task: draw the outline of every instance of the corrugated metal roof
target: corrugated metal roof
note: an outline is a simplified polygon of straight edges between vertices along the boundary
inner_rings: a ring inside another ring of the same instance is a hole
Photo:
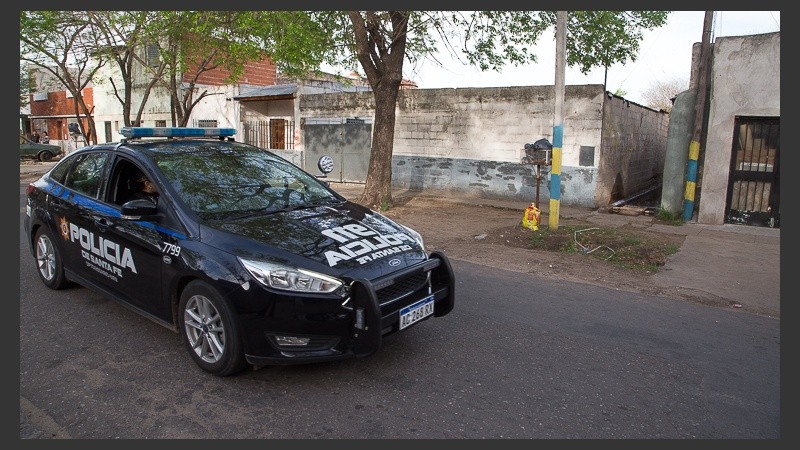
[[[235,100],[245,100],[255,98],[294,95],[298,89],[296,84],[281,84],[283,85],[263,86],[242,86],[240,89],[240,94],[232,98]]]

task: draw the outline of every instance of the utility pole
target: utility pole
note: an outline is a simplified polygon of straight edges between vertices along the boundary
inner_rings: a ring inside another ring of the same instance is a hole
[[[697,66],[696,77],[696,98],[694,112],[694,125],[692,137],[689,147],[689,157],[687,167],[687,177],[684,196],[683,220],[687,222],[691,220],[694,212],[700,143],[702,136],[708,80],[708,74],[710,70],[710,54],[711,46],[710,39],[713,23],[713,11],[706,11],[704,21],[700,54]]]
[[[563,139],[563,109],[565,93],[566,39],[567,11],[557,11],[556,34],[556,51],[555,94],[553,141],[551,171],[551,180],[549,210],[549,228],[556,231],[559,225],[561,186],[561,170]]]

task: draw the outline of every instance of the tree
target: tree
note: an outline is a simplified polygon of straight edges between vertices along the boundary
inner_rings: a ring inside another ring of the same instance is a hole
[[[160,86],[169,92],[173,126],[186,126],[192,110],[202,99],[211,94],[206,90],[199,91],[197,81],[204,73],[217,68],[223,61],[225,56],[233,54],[229,40],[217,38],[216,34],[229,37],[230,33],[220,33],[216,31],[224,26],[226,14],[207,11],[87,11],[88,20],[97,28],[103,42],[98,42],[96,53],[116,63],[123,84],[117,87],[113,78],[109,79],[116,97],[122,107],[125,126],[139,125],[148,99],[155,88]],[[144,72],[149,78],[145,84],[137,87],[141,89],[139,103],[135,117],[132,117],[134,80],[136,72]]]
[[[680,93],[688,89],[689,85],[688,81],[684,78],[678,77],[665,80],[656,81],[646,90],[641,94],[647,106],[656,109],[663,110],[670,113],[673,105],[671,100]]]
[[[21,13],[21,59],[34,58],[49,62],[64,57],[68,65],[83,60],[87,67],[94,63],[93,71],[84,80],[110,84],[116,98],[120,103],[125,126],[140,124],[150,95],[157,87],[169,92],[172,126],[186,126],[196,105],[210,93],[198,83],[204,73],[220,68],[228,72],[228,82],[236,82],[247,62],[268,57],[287,73],[297,73],[318,67],[322,59],[323,50],[332,46],[329,35],[311,20],[308,13],[300,11],[74,11],[67,13]],[[82,58],[67,55],[76,49],[59,48],[44,55],[41,46],[34,46],[36,33],[46,32],[56,35],[70,31],[63,28],[68,18],[82,26],[81,33],[92,37],[81,41]],[[104,81],[93,77],[101,66],[115,63],[119,75]],[[146,82],[137,85],[136,73],[146,73]],[[138,97],[132,94],[138,89]]]
[[[158,85],[167,90],[170,97],[171,122],[173,126],[186,126],[196,105],[211,93],[200,84],[201,77],[210,71],[220,69],[227,73],[227,82],[234,83],[239,79],[247,62],[268,58],[286,73],[306,72],[319,66],[324,50],[331,47],[330,36],[309,18],[308,13],[300,11],[156,11],[141,12],[103,13],[117,19],[105,21],[116,23],[116,27],[108,32],[108,36],[125,36],[120,45],[114,45],[111,39],[107,40],[112,48],[124,79],[131,80],[131,63],[135,61],[150,74],[134,123],[140,123],[141,115],[150,92]],[[130,95],[126,94],[125,98],[118,97],[124,106],[130,102]],[[132,85],[127,80],[124,85],[125,93],[130,92]],[[157,61],[150,53],[157,52]],[[110,28],[99,23],[97,27]]]
[[[96,59],[94,52],[98,38],[96,30],[86,19],[85,13],[72,11],[20,11],[20,62],[25,61],[53,75],[73,97],[76,117],[86,143],[96,143],[96,130],[92,112],[93,107],[88,106],[83,96],[83,91],[93,79],[95,74],[104,63],[105,59]],[[86,119],[88,131],[84,126],[81,116]]]
[[[116,86],[115,77],[110,77],[108,81],[112,86],[115,96],[121,105],[124,126],[129,126],[140,123],[146,104],[151,92],[160,81],[166,67],[166,62],[160,61],[154,66],[145,61],[140,54],[145,53],[147,44],[145,33],[148,25],[155,21],[158,13],[146,11],[87,11],[87,19],[97,28],[99,38],[95,55],[104,55],[110,61],[116,63],[122,82],[122,86]],[[133,107],[133,91],[135,67],[134,62],[151,74],[150,80],[144,87],[135,118],[131,118]]]
[[[29,105],[30,101],[30,93],[36,91],[36,85],[35,78],[33,77],[28,69],[27,65],[20,64],[20,106],[21,108]]]
[[[311,20],[308,13],[301,11],[162,11],[148,28],[151,42],[158,42],[162,61],[166,62],[165,81],[171,96],[172,123],[178,126],[186,126],[194,107],[204,98],[212,94],[201,87],[199,81],[204,73],[219,69],[227,73],[226,81],[230,83],[238,81],[248,62],[267,58],[288,74],[305,73],[320,66],[325,49],[330,48],[331,44],[328,33]]]
[[[537,61],[531,50],[542,32],[555,24],[556,12],[512,11],[478,11],[470,12],[448,11],[324,11],[313,13],[314,19],[330,32],[336,45],[329,56],[328,63],[349,68],[359,64],[372,89],[375,103],[375,117],[371,152],[366,183],[360,201],[374,208],[380,205],[391,205],[392,156],[395,124],[395,110],[405,59],[412,63],[425,58],[432,59],[438,48],[444,47],[455,56],[463,55],[467,63],[484,70],[500,70],[507,62],[516,65]],[[567,29],[567,63],[586,73],[596,66],[609,66],[618,62],[635,61],[643,31],[664,25],[668,12],[616,11],[578,11],[570,13]]]

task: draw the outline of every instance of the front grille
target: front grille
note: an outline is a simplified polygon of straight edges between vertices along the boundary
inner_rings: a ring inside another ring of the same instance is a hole
[[[399,309],[406,305],[400,303],[408,303],[404,302],[397,303],[398,301],[427,286],[429,272],[421,272],[396,281],[391,285],[381,289],[376,292],[381,311],[385,314],[390,311]]]
[[[421,273],[418,273],[403,279],[394,281],[395,283],[376,292],[378,300],[378,302],[381,306],[415,291],[419,289],[425,285],[427,280],[428,272]]]

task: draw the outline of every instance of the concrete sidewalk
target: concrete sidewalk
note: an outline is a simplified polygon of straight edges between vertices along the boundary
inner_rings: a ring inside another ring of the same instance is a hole
[[[671,226],[657,223],[653,216],[615,214],[588,208],[566,206],[562,204],[559,212],[561,220],[573,218],[608,227],[620,227],[626,225],[643,228],[656,232],[684,235],[686,239],[679,252],[672,256],[657,274],[653,274],[653,282],[663,287],[679,287],[691,295],[693,291],[709,294],[735,307],[740,304],[747,310],[774,317],[780,318],[780,229],[739,225],[708,225],[689,222],[679,226]],[[448,194],[444,196],[396,189],[392,196],[399,198],[405,195],[426,196],[449,203],[485,204],[522,211],[528,206],[529,202],[509,200],[492,200]],[[20,182],[33,180],[47,171],[55,162],[44,163],[37,162],[20,164]],[[349,199],[356,199],[363,191],[364,185],[353,183],[330,183],[330,187]],[[549,213],[549,203],[541,200],[540,208],[545,216]]]
[[[735,308],[744,306],[747,311],[780,318],[780,229],[729,224],[719,225],[699,224],[691,221],[679,226],[675,226],[658,223],[653,216],[616,214],[593,209],[561,205],[559,212],[560,220],[573,219],[583,220],[603,227],[619,227],[628,225],[656,232],[682,235],[686,238],[679,252],[671,256],[665,265],[653,277],[653,283],[663,287],[679,287],[688,295],[703,293],[716,297]],[[393,197],[399,198],[405,195],[428,196],[445,202],[483,204],[523,211],[531,203],[522,201],[486,199],[448,194],[444,196],[403,190],[393,190]],[[364,184],[348,183],[329,183],[332,188],[349,199],[355,199],[363,192]],[[541,201],[539,207],[543,215],[549,215],[549,202]],[[547,220],[543,219],[542,225],[547,226]]]

